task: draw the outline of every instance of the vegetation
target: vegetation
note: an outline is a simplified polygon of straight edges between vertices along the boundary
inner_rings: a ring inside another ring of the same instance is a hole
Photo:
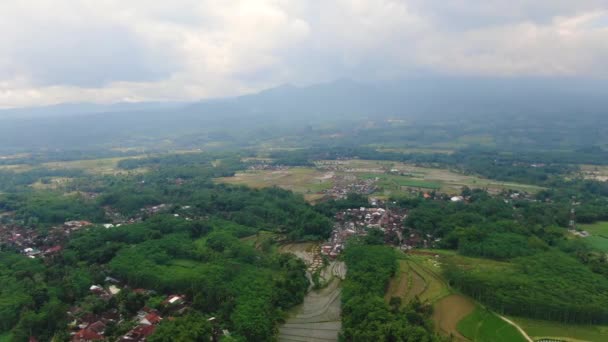
[[[417,301],[412,302],[402,309],[398,299],[392,308],[384,301],[383,297],[390,278],[394,275],[397,265],[395,252],[390,248],[382,246],[352,245],[346,250],[345,259],[349,272],[347,279],[344,283],[342,297],[343,306],[342,317],[343,330],[342,337],[348,341],[433,341],[437,339],[434,335],[432,325],[429,319],[431,311],[429,307]]]
[[[466,337],[472,341],[485,342],[523,342],[527,341],[516,328],[498,317],[491,312],[477,307],[475,311],[458,323],[458,330]]]

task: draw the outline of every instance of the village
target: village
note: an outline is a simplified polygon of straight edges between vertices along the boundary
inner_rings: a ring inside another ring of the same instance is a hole
[[[125,291],[137,299],[131,302],[137,303],[148,300],[152,297],[157,295],[155,291],[139,288],[131,289],[120,281],[111,277],[106,277],[103,284],[94,284],[90,286],[90,293],[89,300],[99,300],[103,309],[96,313],[79,306],[70,308],[68,315],[70,322],[68,326],[72,342],[80,342],[104,340],[108,332],[121,328],[127,327],[128,331],[117,340],[121,342],[143,342],[155,331],[157,326],[165,319],[171,320],[176,316],[182,315],[191,307],[184,295],[173,294],[166,297],[153,308],[144,305],[135,311],[134,315],[128,316],[132,309],[127,307],[133,303],[124,304],[129,300],[129,295],[120,295]],[[120,300],[124,302],[117,305]]]
[[[370,202],[370,207],[364,207],[348,209],[339,212],[335,215],[334,224],[334,228],[328,241],[321,245],[321,254],[326,256],[332,259],[336,259],[344,249],[348,239],[354,237],[363,237],[369,234],[370,230],[377,230],[382,232],[385,243],[397,246],[403,250],[409,250],[418,247],[429,248],[433,243],[441,241],[429,235],[425,236],[413,230],[403,228],[403,223],[407,216],[407,210],[394,206],[390,206],[385,202],[371,197]]]

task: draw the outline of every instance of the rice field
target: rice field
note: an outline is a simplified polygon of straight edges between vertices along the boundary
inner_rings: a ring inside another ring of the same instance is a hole
[[[327,280],[327,285],[318,290],[310,290],[304,299],[303,303],[291,310],[284,324],[279,327],[278,342],[312,341],[329,342],[338,341],[338,336],[341,329],[341,282],[346,275],[346,269],[343,262],[333,261],[321,271],[322,277]],[[295,243],[281,246],[279,250],[284,253],[291,253],[299,257],[308,265],[314,264],[318,253],[318,245],[311,243]]]
[[[145,172],[147,169],[138,169],[126,171],[118,168],[118,162],[125,159],[142,158],[137,156],[135,157],[126,157],[106,158],[86,160],[81,160],[61,162],[53,162],[43,163],[41,166],[51,169],[57,170],[70,169],[80,169],[92,174],[112,175],[122,173],[130,173]]]
[[[386,161],[362,160],[348,160],[341,162],[344,168],[350,170],[355,173],[359,173],[366,177],[370,177],[374,174],[379,175],[385,174],[387,179],[400,186],[416,188],[438,189],[449,194],[458,194],[464,186],[472,188],[486,188],[490,191],[498,192],[507,189],[522,191],[533,193],[542,189],[541,187],[530,185],[516,183],[495,181],[472,175],[465,175],[448,169],[424,166],[418,166],[411,164]]]
[[[327,341],[338,341],[338,335],[341,329],[341,304],[340,299],[341,289],[340,285],[341,281],[336,277],[328,286],[318,291],[312,291],[304,298],[304,302],[295,308],[289,313],[289,317],[279,329],[278,341],[282,342],[303,341],[318,341],[322,342]]]
[[[284,170],[266,170],[246,171],[235,174],[233,177],[224,177],[215,179],[217,182],[240,185],[245,185],[254,188],[262,188],[275,186],[298,193],[303,194],[307,200],[313,201],[322,197],[320,192],[333,186],[332,173],[319,170],[307,167],[297,167]]]
[[[275,186],[301,194],[311,203],[323,198],[323,191],[341,183],[346,177],[355,180],[378,179],[376,184],[379,189],[374,195],[384,197],[406,193],[410,189],[416,189],[429,191],[436,190],[449,194],[459,194],[463,187],[487,189],[492,192],[499,192],[505,189],[535,193],[543,188],[537,186],[495,181],[471,175],[465,175],[446,169],[427,167],[422,167],[409,164],[386,161],[353,159],[337,161],[316,161],[316,167],[295,167],[282,170],[249,170],[240,172],[231,177],[216,178],[216,182],[249,186],[255,188],[271,187]]]

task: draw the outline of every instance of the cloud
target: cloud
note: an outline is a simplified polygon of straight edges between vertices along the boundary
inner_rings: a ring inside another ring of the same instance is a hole
[[[413,73],[427,73],[502,76],[607,76],[603,63],[607,56],[608,18],[604,0],[490,0],[481,2],[472,0],[200,0],[148,1],[140,0],[24,0],[1,2],[0,7],[0,91],[0,107],[35,105],[61,102],[88,101],[101,102],[193,99],[241,94],[282,83],[308,83],[343,77],[367,80],[403,77]]]

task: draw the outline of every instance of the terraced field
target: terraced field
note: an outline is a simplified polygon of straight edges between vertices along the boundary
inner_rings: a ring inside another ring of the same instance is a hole
[[[452,337],[453,341],[463,342],[469,340],[458,331],[457,326],[460,321],[472,313],[476,307],[474,301],[464,296],[454,293],[440,275],[440,265],[438,260],[434,257],[435,253],[428,252],[428,255],[424,253],[403,255],[399,261],[399,271],[389,284],[385,298],[387,302],[393,297],[401,297],[403,306],[416,297],[425,302],[432,304],[435,310],[432,317],[436,327],[443,335]]]
[[[411,256],[406,259],[399,260],[399,272],[391,281],[385,296],[387,302],[393,297],[400,297],[404,305],[416,297],[423,301],[434,303],[439,299],[451,293],[448,287],[437,272],[431,268],[432,261],[426,259],[433,259],[419,256]]]
[[[341,280],[336,277],[324,288],[318,291],[311,291],[305,298],[303,303],[292,311],[289,316],[284,325],[279,328],[278,341],[283,342],[309,341],[312,342],[317,341],[321,342],[326,341],[338,341],[338,335],[341,329],[341,304],[340,300],[341,288]]]
[[[344,263],[339,261],[334,261],[322,269],[319,269],[321,278],[326,286],[317,291],[309,290],[302,304],[296,307],[290,312],[286,321],[279,329],[278,342],[321,342],[338,341],[338,335],[341,329],[341,303],[340,299],[341,289],[341,283],[346,277],[346,267]],[[311,243],[286,244],[280,248],[281,252],[294,254],[304,261],[308,266],[307,274],[312,287],[312,280],[310,274],[318,269],[320,259],[318,245]]]

